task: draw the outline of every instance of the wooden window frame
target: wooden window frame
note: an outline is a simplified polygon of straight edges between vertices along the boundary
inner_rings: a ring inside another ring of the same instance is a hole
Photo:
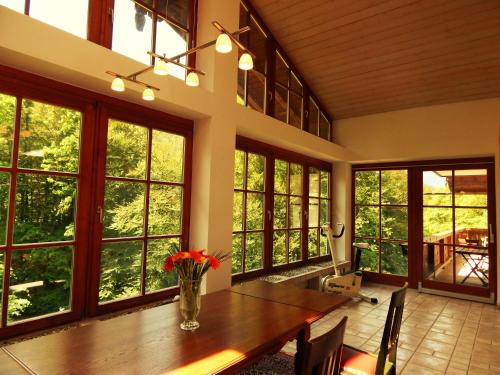
[[[331,259],[330,254],[320,256],[311,258],[308,257],[308,221],[306,215],[304,215],[304,209],[309,207],[309,168],[312,167],[329,172],[329,191],[330,203],[333,203],[332,172],[332,164],[318,159],[313,158],[241,136],[237,136],[236,141],[236,149],[265,156],[266,160],[265,187],[265,203],[264,212],[265,216],[264,229],[264,267],[261,269],[237,274],[233,274],[232,281],[239,281],[303,266],[307,264],[312,264],[327,261]],[[272,265],[272,251],[274,214],[273,210],[274,188],[274,163],[277,159],[301,165],[303,169],[302,184],[303,188],[302,195],[303,202],[301,220],[302,220],[301,233],[301,243],[302,259],[299,261],[275,266]],[[330,204],[328,213],[331,221],[332,215],[332,204]]]

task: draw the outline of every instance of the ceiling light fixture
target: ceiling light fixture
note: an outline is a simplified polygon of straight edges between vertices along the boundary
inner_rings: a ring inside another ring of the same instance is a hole
[[[152,70],[156,75],[169,75],[169,69],[168,64],[173,64],[183,68],[187,71],[185,82],[187,86],[194,87],[199,86],[199,75],[205,75],[205,72],[184,64],[180,63],[180,59],[187,56],[214,45],[217,52],[225,54],[231,52],[233,42],[242,52],[238,65],[241,70],[249,70],[253,68],[253,60],[256,56],[244,46],[236,37],[241,34],[250,31],[250,27],[246,26],[232,33],[228,32],[225,28],[216,21],[211,23],[220,33],[217,39],[198,46],[172,57],[168,57],[151,52],[146,52],[155,59],[155,64],[128,75],[123,75],[110,71],[105,72],[114,77],[111,87],[114,91],[122,92],[125,91],[125,81],[141,85],[145,87],[142,98],[147,101],[151,101],[155,99],[154,91],[158,91],[161,89],[138,80],[138,76]]]

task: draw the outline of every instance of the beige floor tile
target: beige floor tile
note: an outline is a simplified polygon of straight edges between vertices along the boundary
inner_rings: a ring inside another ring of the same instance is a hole
[[[403,375],[443,375],[446,373],[443,371],[441,371],[421,366],[416,365],[411,363],[408,363],[403,369],[401,373]]]
[[[449,360],[445,359],[438,358],[434,356],[421,353],[415,353],[410,359],[407,363],[425,367],[444,372],[446,371]]]

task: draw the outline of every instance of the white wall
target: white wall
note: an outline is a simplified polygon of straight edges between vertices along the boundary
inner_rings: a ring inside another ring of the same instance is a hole
[[[499,151],[500,98],[490,99],[424,107],[384,113],[336,121],[335,128],[335,136],[339,144],[352,152],[353,157],[349,162],[371,162],[394,161],[427,160],[449,158],[463,158],[489,156],[494,156],[496,165],[496,193],[497,233],[500,233],[500,221],[498,217],[500,210]],[[500,257],[498,257],[497,270],[500,270]],[[500,291],[500,277],[497,285]],[[351,184],[349,178],[345,184]],[[350,219],[345,221],[350,224]]]

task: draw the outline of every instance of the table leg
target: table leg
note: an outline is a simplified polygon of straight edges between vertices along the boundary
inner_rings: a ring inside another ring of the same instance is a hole
[[[295,374],[300,374],[302,367],[304,358],[305,350],[305,344],[309,337],[310,336],[309,327],[301,330],[299,332],[296,339],[297,351],[295,355],[294,362],[295,370]]]

